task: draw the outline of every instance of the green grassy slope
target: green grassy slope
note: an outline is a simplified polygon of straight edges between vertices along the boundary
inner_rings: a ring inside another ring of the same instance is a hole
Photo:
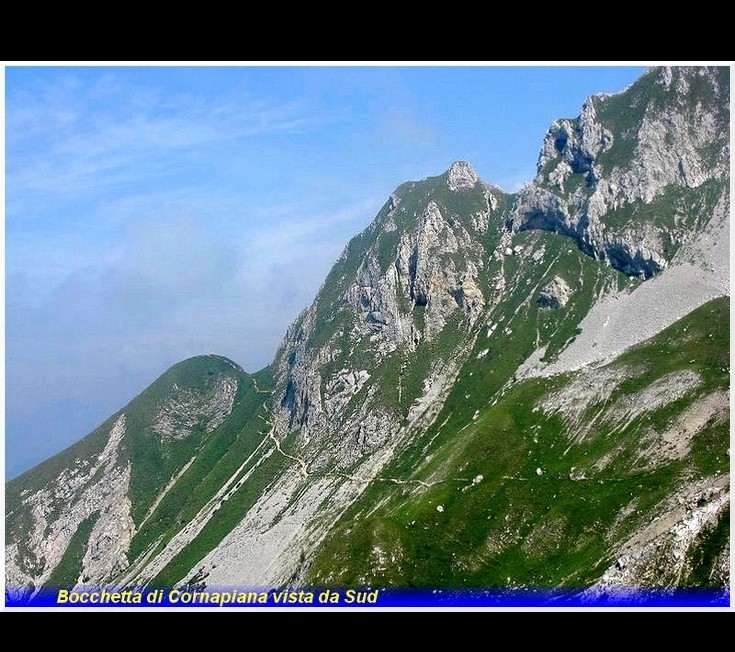
[[[611,561],[611,548],[651,518],[652,509],[684,481],[728,472],[729,424],[711,423],[698,433],[686,457],[655,464],[631,464],[652,431],[660,432],[697,397],[729,386],[729,299],[718,299],[703,306],[653,339],[625,353],[614,365],[640,368],[644,372],[620,384],[609,398],[609,405],[626,395],[631,395],[671,372],[690,369],[703,380],[695,392],[654,411],[647,412],[622,429],[604,421],[580,442],[572,444],[566,424],[557,416],[535,408],[544,396],[571,383],[572,376],[522,381],[495,402],[494,389],[489,383],[478,418],[472,420],[473,407],[459,397],[478,392],[486,385],[472,380],[478,375],[477,364],[469,365],[436,422],[444,426],[426,433],[433,443],[419,450],[419,442],[388,473],[404,471],[404,477],[435,484],[427,488],[412,484],[378,491],[372,488],[347,511],[314,560],[308,579],[315,584],[375,584],[405,586],[583,586],[596,579]],[[701,544],[690,582],[706,583],[708,566],[724,544],[720,526]],[[593,403],[581,419],[587,423],[601,406]],[[613,460],[599,471],[595,465],[607,454]]]
[[[127,559],[134,563],[142,553],[161,549],[205,504],[263,439],[259,431],[263,423],[256,417],[264,412],[264,402],[269,399],[272,381],[269,368],[250,376],[224,357],[207,355],[188,359],[170,368],[144,391],[89,435],[52,458],[15,479],[6,486],[6,535],[18,545],[29,574],[38,576],[43,570],[45,561],[36,558],[26,544],[33,522],[29,509],[21,504],[22,497],[40,490],[55,481],[65,469],[76,469],[82,460],[93,461],[105,447],[112,427],[121,414],[125,414],[125,433],[118,451],[117,465],[130,465],[130,483],[128,493],[132,507],[132,517],[138,530],[133,537]],[[194,410],[186,416],[191,431],[185,436],[166,437],[157,432],[155,425],[162,408],[170,405],[171,400],[187,401],[209,396],[225,377],[238,381],[231,414],[217,427],[207,433],[208,417]],[[81,569],[81,562],[95,518],[91,516],[80,524],[72,537],[61,561],[45,584],[49,586],[74,583]],[[101,470],[77,489],[69,503],[79,499],[87,486],[101,480]],[[55,502],[52,507],[51,519],[60,514],[65,505]],[[174,477],[175,482],[152,511],[152,507]]]
[[[132,504],[132,514],[135,524],[139,526],[151,504],[173,476],[193,455],[197,454],[213,435],[205,430],[206,422],[199,422],[188,436],[177,439],[164,438],[155,433],[153,426],[157,411],[172,394],[173,386],[200,394],[209,393],[222,374],[238,379],[238,391],[234,403],[239,404],[252,383],[245,372],[234,367],[230,361],[219,356],[198,356],[174,365],[122,410],[126,417],[125,453],[131,464],[130,497]]]
[[[264,438],[260,432],[264,424],[257,416],[265,414],[263,404],[269,397],[271,382],[270,370],[266,368],[253,376],[255,383],[249,378],[239,387],[231,415],[202,441],[195,451],[196,458],[171,488],[138,530],[131,543],[129,558],[132,563],[152,546],[159,552],[175,534],[198,513],[201,508],[211,499]],[[242,476],[248,468],[241,470]],[[182,462],[188,462],[191,456]]]

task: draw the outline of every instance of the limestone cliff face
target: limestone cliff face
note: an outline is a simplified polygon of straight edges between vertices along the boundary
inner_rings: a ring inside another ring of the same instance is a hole
[[[682,189],[703,189],[709,181],[716,197],[707,199],[710,209],[726,189],[724,181],[729,174],[729,85],[727,68],[653,68],[632,87],[616,95],[595,95],[586,101],[578,118],[558,120],[547,131],[538,161],[538,176],[517,197],[511,223],[517,229],[541,228],[569,235],[577,240],[582,249],[629,274],[649,278],[666,267],[677,247],[687,236],[687,210],[680,198]],[[636,213],[646,213],[646,207],[654,207],[659,216],[655,221],[636,219]]]
[[[62,559],[76,531],[84,521],[91,518],[94,522],[75,583],[81,586],[100,583],[126,567],[128,563],[126,555],[134,528],[129,497],[130,465],[118,463],[119,450],[125,433],[125,417],[123,413],[114,421],[104,448],[91,459],[80,459],[39,490],[22,492],[20,496],[21,503],[7,517],[26,520],[28,524],[21,539],[14,542],[6,549],[6,577],[11,594],[32,591],[46,583]]]
[[[456,162],[441,177],[403,185],[390,198],[372,225],[346,249],[316,300],[289,331],[275,360],[281,404],[276,417],[281,435],[298,428],[302,440],[322,439],[340,425],[344,406],[355,400],[368,412],[379,409],[380,393],[370,379],[374,368],[397,351],[410,358],[419,343],[437,341],[450,323],[469,332],[505,283],[501,274],[494,283],[484,276],[490,258],[488,228],[503,243],[515,232],[542,228],[572,237],[583,251],[635,277],[648,278],[665,270],[681,244],[686,243],[728,191],[729,113],[725,70],[713,68],[665,68],[648,71],[634,86],[617,95],[593,95],[584,104],[577,120],[558,119],[548,130],[540,151],[537,178],[513,198],[482,182],[468,162]],[[360,434],[361,441],[383,443],[396,432],[401,416],[399,411],[378,421],[381,431]],[[553,288],[560,297],[543,305],[564,305],[570,290],[562,278]],[[683,189],[700,202],[696,207],[680,193]],[[355,450],[338,454],[353,461]],[[495,256],[507,255],[502,244]],[[498,210],[505,201],[511,210]],[[505,220],[510,230],[500,228]]]
[[[385,409],[382,383],[372,378],[375,368],[391,357],[402,357],[398,364],[406,364],[421,342],[437,342],[448,327],[470,331],[485,310],[487,289],[483,274],[489,257],[482,241],[492,220],[494,230],[503,224],[496,209],[503,192],[481,182],[468,162],[456,162],[441,176],[403,185],[392,195],[372,225],[346,248],[313,305],[303,313],[289,330],[275,358],[276,383],[281,401],[275,417],[280,437],[298,428],[306,457],[320,458],[319,464],[335,463],[342,466],[353,463],[358,456],[374,450],[396,435],[408,408]],[[334,436],[336,444],[330,456],[325,456],[316,442]],[[371,415],[354,422],[347,414]],[[472,207],[469,214],[462,212],[464,206]]]

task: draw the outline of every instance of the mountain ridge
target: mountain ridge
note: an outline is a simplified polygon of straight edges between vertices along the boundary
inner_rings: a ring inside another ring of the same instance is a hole
[[[468,162],[456,161],[441,175],[399,185],[367,228],[348,243],[311,304],[290,326],[270,366],[252,375],[217,355],[179,363],[198,372],[183,389],[165,373],[138,411],[134,400],[91,434],[81,456],[118,491],[98,497],[93,476],[79,483],[88,508],[59,490],[71,472],[65,455],[52,463],[39,481],[36,469],[8,483],[6,577],[15,594],[27,596],[52,582],[83,586],[109,582],[122,586],[225,585],[566,586],[592,588],[619,584],[688,585],[708,577],[714,586],[726,585],[721,553],[730,540],[711,553],[707,537],[725,522],[727,474],[724,405],[729,403],[729,378],[719,359],[727,352],[729,277],[725,233],[729,233],[729,78],[719,69],[660,69],[648,70],[636,84],[613,96],[591,96],[577,119],[554,121],[542,143],[536,179],[513,195],[481,180]],[[657,317],[657,293],[667,298],[689,287],[686,299]],[[677,526],[694,518],[686,536],[649,528],[654,518]],[[636,313],[640,323],[625,337],[625,317]],[[691,507],[682,515],[668,504],[676,497]],[[108,555],[101,542],[117,541]]]

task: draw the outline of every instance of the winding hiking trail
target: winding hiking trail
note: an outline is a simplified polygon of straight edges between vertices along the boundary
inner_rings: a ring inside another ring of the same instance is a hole
[[[325,475],[329,475],[338,476],[356,482],[366,484],[373,481],[390,482],[399,485],[416,485],[428,488],[441,484],[452,483],[461,483],[474,484],[474,480],[465,478],[447,479],[430,482],[419,480],[409,480],[398,478],[377,476],[373,478],[367,478],[334,470],[326,471]],[[264,435],[272,440],[278,452],[284,457],[294,461],[299,465],[300,471],[304,478],[309,477],[308,465],[305,459],[287,453],[282,449],[280,441],[274,436],[275,426],[270,420],[259,414],[258,417],[271,427],[268,431],[259,433]],[[263,409],[267,412],[271,412],[267,405],[263,402]]]
[[[281,447],[279,440],[274,436],[275,425],[271,422],[261,415],[257,415],[272,428],[266,433],[270,439],[274,442],[276,448],[281,455],[287,458],[295,461],[299,464],[302,475],[306,478],[309,474],[307,464],[303,458],[296,457],[286,453]],[[268,410],[267,406],[263,404],[264,409]]]

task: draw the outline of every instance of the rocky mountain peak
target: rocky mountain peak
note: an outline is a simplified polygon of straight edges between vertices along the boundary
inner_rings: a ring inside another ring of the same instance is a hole
[[[538,174],[537,181],[543,182],[545,178],[553,185],[563,190],[564,183],[570,174],[584,174],[587,182],[594,184],[593,164],[599,154],[608,150],[612,146],[614,138],[612,132],[599,123],[597,117],[594,100],[591,96],[584,103],[579,117],[573,120],[565,119],[556,120],[546,133],[537,164]],[[553,169],[548,170],[557,159],[561,159]]]
[[[541,228],[573,237],[584,251],[607,262],[629,275],[647,278],[656,275],[668,266],[699,212],[682,201],[683,189],[698,189],[697,202],[710,210],[729,172],[729,76],[726,68],[652,68],[626,90],[613,95],[593,95],[585,101],[578,118],[556,120],[547,132],[540,152],[536,179],[518,195],[512,222],[517,230]]]
[[[450,167],[447,172],[447,183],[450,190],[455,191],[463,189],[473,188],[477,183],[479,179],[475,171],[469,162],[463,161],[455,161]]]

